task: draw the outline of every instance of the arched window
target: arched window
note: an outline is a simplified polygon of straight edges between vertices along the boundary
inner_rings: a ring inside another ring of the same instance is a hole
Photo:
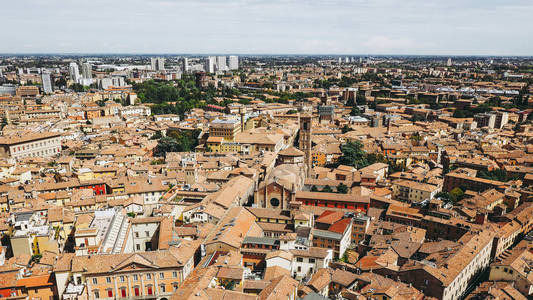
[[[271,206],[276,207],[280,205],[280,200],[277,198],[271,198],[270,201]]]

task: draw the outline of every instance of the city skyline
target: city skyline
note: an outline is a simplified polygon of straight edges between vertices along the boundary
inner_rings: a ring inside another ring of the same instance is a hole
[[[170,0],[146,1],[134,0],[127,6],[117,2],[101,1],[75,1],[68,3],[56,0],[48,1],[44,4],[33,0],[24,0],[19,2],[7,1],[0,14],[3,20],[17,25],[5,34],[0,53],[126,54],[149,53],[154,54],[177,53],[260,55],[265,54],[309,55],[328,54],[409,55],[480,56],[533,56],[533,43],[524,36],[525,29],[533,27],[533,21],[529,17],[533,12],[533,3],[524,0],[502,1],[448,1],[444,3],[429,3],[419,0],[399,2],[394,0],[368,1],[292,1],[278,0],[265,3],[258,1],[178,1]],[[33,35],[31,42],[21,42],[20,35]]]

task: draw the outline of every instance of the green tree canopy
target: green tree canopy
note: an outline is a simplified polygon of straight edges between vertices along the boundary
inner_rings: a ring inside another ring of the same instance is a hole
[[[189,152],[193,151],[198,144],[197,136],[199,135],[200,130],[194,130],[190,131],[173,131],[168,133],[166,137],[159,138],[158,144],[154,150],[154,156],[166,156],[166,152]]]
[[[332,191],[331,187],[328,185],[326,185],[322,190],[322,192],[326,192],[331,193]]]
[[[449,194],[450,194],[450,200],[455,204],[459,201],[463,199],[464,197],[464,192],[461,188],[457,187],[453,189],[452,189]]]
[[[348,193],[348,186],[347,186],[341,182],[337,187],[337,193],[346,194]]]
[[[339,164],[344,165],[352,166],[359,169],[367,166],[371,164],[376,162],[376,156],[371,154],[366,153],[363,149],[363,144],[358,141],[352,141],[354,142],[349,142],[341,146],[341,150],[343,154],[339,159]]]

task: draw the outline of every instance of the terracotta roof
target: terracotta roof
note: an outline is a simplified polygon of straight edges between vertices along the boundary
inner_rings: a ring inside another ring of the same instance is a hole
[[[48,286],[53,286],[54,284],[53,279],[51,274],[46,274],[48,275],[32,276],[20,279],[16,282],[18,287],[33,288]]]

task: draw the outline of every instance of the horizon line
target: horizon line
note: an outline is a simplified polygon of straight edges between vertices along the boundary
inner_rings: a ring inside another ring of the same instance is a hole
[[[0,56],[81,56],[110,56],[114,55],[119,56],[153,56],[157,55],[162,56],[198,56],[221,55],[254,56],[306,56],[310,57],[317,56],[326,56],[341,57],[348,56],[367,57],[371,56],[384,57],[485,57],[508,58],[512,57],[519,58],[533,58],[533,55],[499,55],[477,54],[372,54],[350,53],[343,54],[321,53],[310,54],[300,53],[235,53],[225,52],[215,53],[178,53],[152,52],[141,53],[113,52],[86,52],[88,53],[80,52],[23,52],[17,53],[13,52],[9,53],[0,53]]]

